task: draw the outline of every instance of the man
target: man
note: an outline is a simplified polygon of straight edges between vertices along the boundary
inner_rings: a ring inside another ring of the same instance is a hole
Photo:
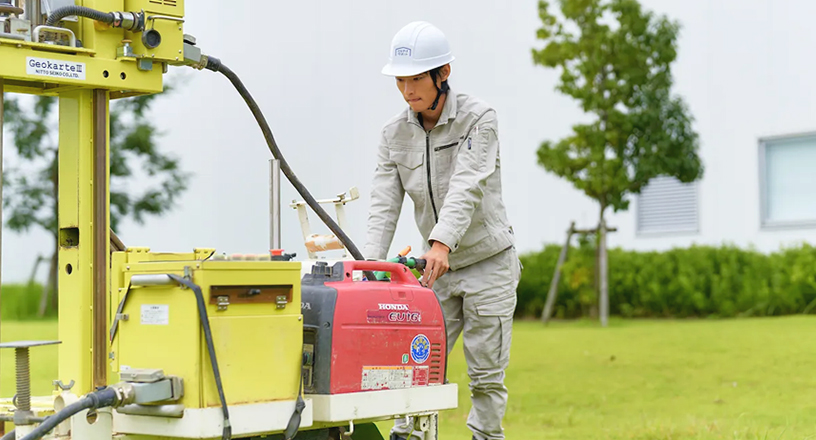
[[[472,407],[467,423],[476,440],[504,439],[502,420],[506,411],[507,393],[503,378],[509,362],[512,318],[516,305],[516,291],[521,269],[514,245],[513,230],[507,218],[501,192],[500,158],[496,112],[482,101],[468,95],[454,93],[448,84],[453,58],[445,35],[427,22],[413,22],[404,27],[393,37],[389,62],[381,73],[396,78],[396,84],[409,108],[389,121],[382,131],[373,183],[365,254],[368,259],[385,259],[391,243],[406,192],[414,203],[416,223],[427,246],[423,257],[428,261],[421,280],[437,294],[445,314],[449,351],[461,333],[470,380]],[[395,423],[391,439],[421,439],[407,419]]]

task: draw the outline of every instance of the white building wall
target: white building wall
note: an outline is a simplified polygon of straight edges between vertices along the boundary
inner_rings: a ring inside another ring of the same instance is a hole
[[[558,72],[532,65],[531,48],[542,45],[535,37],[539,23],[536,0],[415,0],[333,0],[290,2],[187,0],[185,28],[206,52],[219,57],[240,75],[261,106],[290,165],[317,198],[327,198],[356,185],[363,199],[348,206],[349,234],[362,247],[376,146],[383,122],[404,107],[393,81],[380,75],[392,35],[410,20],[430,20],[446,32],[456,53],[451,86],[482,98],[498,109],[505,197],[522,252],[540,249],[544,243],[563,242],[565,230],[574,219],[582,228],[596,225],[596,206],[567,182],[549,174],[536,164],[536,148],[545,139],[557,140],[569,134],[571,126],[585,118],[574,101],[554,91]],[[701,243],[716,244],[727,242],[769,250],[800,239],[816,241],[816,229],[759,230],[758,141],[760,137],[816,130],[815,28],[816,3],[811,0],[644,0],[645,7],[683,22],[676,68],[676,92],[684,96],[696,119],[707,173],[699,187],[700,232],[693,234],[638,236],[635,227],[636,200],[628,212],[611,216],[610,223],[620,230],[610,236],[610,245],[641,249],[657,249]],[[194,173],[189,190],[172,213],[141,225],[128,221],[117,231],[127,245],[146,246],[162,251],[188,251],[194,247],[213,247],[225,253],[262,253],[268,246],[268,152],[258,129],[244,103],[225,79],[211,72],[173,69],[170,77],[184,76],[180,89],[156,102],[154,117],[163,133],[162,147],[184,158],[184,168]],[[53,246],[45,232],[14,235],[6,230],[3,236],[3,281],[26,280],[38,253],[48,254]],[[408,245],[421,246],[413,221],[410,201],[406,201],[391,253]],[[283,246],[305,256],[295,211],[283,207]],[[287,183],[282,190],[283,201],[299,197]]]
[[[717,244],[728,243],[770,251],[801,241],[816,242],[816,230],[810,225],[782,228],[762,228],[760,221],[760,138],[816,131],[816,86],[810,78],[816,63],[806,54],[816,47],[816,32],[808,17],[816,13],[816,3],[805,1],[752,1],[687,2],[650,1],[645,4],[679,19],[685,27],[680,42],[680,54],[675,70],[678,92],[685,97],[696,118],[702,146],[701,154],[706,168],[705,177],[699,184],[700,232],[692,234],[639,236],[635,228],[636,200],[630,213],[615,216],[613,223],[621,229],[610,242],[616,245],[642,249],[687,246],[693,243]],[[809,200],[816,204],[816,195]],[[816,194],[816,184],[810,193]]]

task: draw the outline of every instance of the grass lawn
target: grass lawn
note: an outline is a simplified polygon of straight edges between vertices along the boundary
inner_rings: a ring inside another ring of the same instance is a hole
[[[546,328],[535,322],[521,322],[516,325],[507,383],[511,397],[504,425],[509,440],[562,439],[726,439],[739,440],[816,439],[816,317],[793,317],[716,321],[632,321],[612,320],[609,328],[603,329],[593,322],[555,323]],[[470,440],[465,424],[470,405],[464,361],[459,344],[451,358],[450,379],[460,384],[460,409],[441,415],[441,440]],[[42,347],[32,352],[34,391],[40,394],[48,393],[57,370],[55,347]],[[26,323],[4,322],[0,334],[3,340],[56,338],[55,323]],[[13,351],[0,351],[0,394],[7,397],[13,393]],[[380,427],[387,432],[388,422]]]

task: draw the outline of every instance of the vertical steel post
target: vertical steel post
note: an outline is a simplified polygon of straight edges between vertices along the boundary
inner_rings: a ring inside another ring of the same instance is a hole
[[[106,303],[109,249],[108,178],[107,162],[108,150],[108,118],[109,96],[106,91],[82,90],[70,90],[59,93],[59,205],[58,209],[59,259],[59,339],[63,341],[59,349],[59,379],[65,381],[75,380],[74,392],[79,395],[92,391],[94,386],[105,385],[107,368],[107,340],[105,336],[107,322]]]
[[[107,307],[106,307],[109,246],[110,247],[108,201],[108,92],[104,90],[93,90],[93,97],[93,248],[93,387],[107,386]]]
[[[280,161],[277,159],[271,159],[270,162],[270,249],[281,249],[281,217],[280,206],[281,202],[280,193]]]
[[[29,20],[31,24],[32,34],[33,36],[33,31],[37,26],[41,25],[42,15],[41,4],[41,0],[25,0],[25,17]]]

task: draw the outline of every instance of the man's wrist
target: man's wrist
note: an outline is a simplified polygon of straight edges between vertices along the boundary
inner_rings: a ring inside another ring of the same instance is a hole
[[[446,253],[450,253],[451,250],[448,246],[441,242],[435,240],[433,241],[432,242],[432,248],[444,250]]]

